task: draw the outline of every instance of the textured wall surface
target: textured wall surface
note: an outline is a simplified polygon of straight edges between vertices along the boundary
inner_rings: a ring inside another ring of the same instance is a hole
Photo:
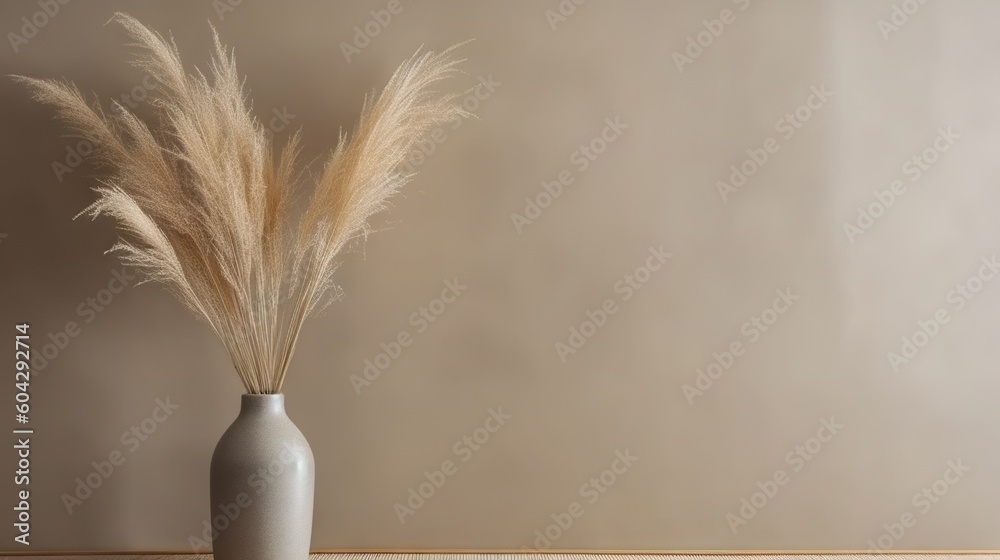
[[[148,80],[128,65],[121,31],[105,22],[123,9],[161,32],[172,31],[187,64],[205,66],[211,42],[209,22],[234,49],[257,113],[281,141],[301,126],[308,160],[327,154],[340,128],[354,125],[365,93],[384,84],[393,68],[421,44],[438,50],[469,38],[461,87],[481,85],[466,102],[478,118],[447,128],[413,162],[420,175],[337,272],[344,299],[307,325],[286,388],[288,413],[312,443],[318,472],[313,548],[743,550],[1000,549],[1000,421],[997,410],[1000,310],[999,223],[1000,75],[1000,4],[975,1],[856,0],[564,1],[360,1],[68,2],[49,17],[38,0],[0,3],[0,73],[69,78],[106,103],[115,98],[144,114]],[[15,322],[30,321],[37,355],[32,390],[32,546],[34,550],[191,550],[206,524],[209,462],[214,445],[237,413],[241,389],[221,344],[161,288],[134,285],[106,251],[117,237],[108,221],[71,220],[91,200],[95,174],[53,115],[4,78],[0,95],[0,334],[13,339]],[[6,481],[3,550],[18,550],[11,528],[15,456],[8,445],[0,460]],[[448,460],[458,468],[439,488],[425,484]],[[107,478],[95,473],[114,451],[126,458]],[[127,433],[144,422],[156,430],[140,439]],[[392,343],[405,331],[413,342],[397,352]],[[0,406],[13,404],[12,387],[4,383]],[[451,304],[436,300],[449,288],[459,293]],[[78,488],[91,475],[97,490]]]

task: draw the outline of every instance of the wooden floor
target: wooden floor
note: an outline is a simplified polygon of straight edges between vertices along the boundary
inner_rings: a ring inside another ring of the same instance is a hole
[[[640,553],[545,553],[541,554],[523,553],[426,553],[356,553],[312,554],[310,560],[848,560],[852,559],[867,560],[887,559],[896,560],[1000,560],[1000,553],[958,552],[951,553],[937,552],[932,553],[924,552],[854,553],[804,553],[796,552],[774,553],[685,553],[681,554],[661,553],[652,554]],[[142,554],[136,553],[102,554],[47,555],[31,554],[30,558],[52,560],[134,560],[212,560],[211,554],[170,554],[156,553]],[[24,558],[29,556],[7,556],[0,554],[0,558]]]

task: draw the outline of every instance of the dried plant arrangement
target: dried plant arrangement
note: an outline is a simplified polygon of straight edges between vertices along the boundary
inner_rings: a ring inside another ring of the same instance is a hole
[[[413,177],[399,168],[416,143],[437,125],[468,115],[458,102],[459,94],[437,92],[435,87],[458,72],[452,48],[439,53],[419,51],[399,66],[380,93],[366,96],[358,124],[350,136],[341,133],[336,147],[317,176],[305,211],[292,216],[292,195],[305,176],[300,167],[300,136],[298,132],[278,151],[261,123],[254,117],[232,53],[222,45],[214,28],[214,53],[207,73],[185,71],[175,43],[121,12],[114,17],[137,48],[133,63],[157,82],[151,93],[156,122],[148,124],[120,104],[108,112],[85,98],[71,82],[16,77],[38,100],[53,106],[75,134],[95,145],[94,158],[106,171],[95,188],[99,198],[81,215],[112,217],[117,223],[121,239],[112,249],[146,281],[162,282],[189,309],[205,321],[222,341],[248,394],[280,394],[304,321],[334,300],[333,279],[342,249],[369,232],[368,218],[386,207],[386,201]]]

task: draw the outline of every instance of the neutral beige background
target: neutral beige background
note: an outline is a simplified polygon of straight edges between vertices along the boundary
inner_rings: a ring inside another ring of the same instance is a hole
[[[556,548],[645,549],[866,549],[909,512],[917,524],[885,542],[897,549],[1000,549],[997,344],[1000,280],[988,282],[971,302],[956,311],[947,294],[1000,245],[997,151],[1000,145],[999,5],[971,0],[928,1],[885,40],[877,22],[892,16],[892,1],[752,0],[744,11],[732,0],[586,2],[553,30],[545,16],[559,2],[410,2],[350,64],[340,49],[386,2],[244,2],[219,16],[220,2],[70,2],[15,54],[7,40],[0,47],[0,71],[43,77],[65,76],[106,101],[141,85],[143,77],[127,66],[122,34],[104,22],[121,8],[161,31],[172,30],[188,64],[205,64],[211,21],[236,54],[261,119],[283,112],[304,131],[309,159],[330,150],[338,129],[355,122],[364,93],[383,84],[394,66],[423,43],[436,50],[467,39],[464,88],[492,75],[497,88],[419,167],[421,174],[337,273],[345,298],[308,326],[286,388],[289,412],[313,445],[317,466],[314,548],[521,548],[575,500],[585,513],[553,543]],[[95,315],[80,315],[77,307],[107,287],[118,265],[102,252],[116,239],[110,223],[70,219],[90,202],[93,170],[84,164],[57,180],[52,166],[74,142],[23,91],[6,80],[0,83],[0,271],[0,331],[12,337],[14,321],[31,321],[36,347],[73,320],[81,333],[34,375],[33,549],[186,549],[208,513],[208,467],[213,446],[237,412],[240,387],[220,343],[158,287],[128,288]],[[153,413],[155,399],[168,397],[181,407],[86,501],[69,515],[60,498],[121,444],[121,434]],[[940,307],[951,318],[909,364],[894,372],[886,356]],[[402,525],[393,508],[447,459],[457,462],[459,471]],[[715,185],[771,136],[780,147],[744,187],[723,202]],[[610,297],[619,310],[564,364],[554,347]],[[851,244],[842,227],[899,178],[909,190]],[[359,396],[350,380],[404,329],[415,341]],[[735,340],[746,352],[691,405],[682,388]],[[510,219],[566,168],[575,181],[520,234]],[[791,475],[786,485],[734,534],[727,519],[779,468]],[[672,57],[727,7],[736,17],[682,73]],[[593,505],[580,495],[581,485],[611,466],[616,449],[640,458]],[[453,447],[499,406],[512,417],[466,463]],[[422,333],[408,319],[456,277],[469,288]],[[673,256],[626,302],[614,287],[660,245]],[[960,137],[915,183],[902,167],[949,126]],[[574,151],[601,134],[607,117],[629,126],[584,172],[570,160]],[[776,288],[801,298],[753,343],[741,325],[771,306]],[[787,140],[774,126],[823,85],[835,93]],[[785,455],[805,444],[831,416],[844,427],[797,473]],[[912,499],[958,460],[971,469],[925,512]],[[15,32],[40,7],[31,0],[0,5],[0,32]],[[14,400],[6,383],[0,404]]]

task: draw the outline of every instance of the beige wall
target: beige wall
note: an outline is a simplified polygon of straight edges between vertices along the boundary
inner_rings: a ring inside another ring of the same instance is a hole
[[[188,63],[204,64],[211,21],[234,48],[261,119],[283,113],[304,130],[309,158],[329,150],[339,127],[352,125],[364,93],[383,84],[392,68],[421,44],[438,49],[469,38],[466,86],[490,75],[499,85],[473,108],[479,118],[450,131],[362,251],[351,253],[338,274],[345,298],[308,327],[287,386],[288,411],[312,444],[317,464],[315,548],[521,548],[576,502],[580,517],[553,543],[555,548],[646,549],[864,549],[902,519],[916,524],[881,542],[897,549],[999,549],[998,347],[1000,280],[987,280],[971,302],[951,291],[974,276],[999,243],[996,152],[1000,146],[998,5],[972,1],[928,1],[886,40],[877,22],[892,15],[892,1],[587,1],[553,30],[545,17],[559,2],[411,2],[349,63],[339,46],[388,2],[244,2],[219,16],[221,2],[70,2],[17,51],[0,44],[0,69],[5,73],[69,78],[106,100],[142,86],[142,77],[126,65],[121,34],[105,21],[122,8],[159,30],[172,30]],[[72,144],[50,115],[7,80],[0,84],[0,234],[0,329],[11,337],[14,321],[31,321],[36,350],[73,320],[80,332],[34,373],[33,549],[186,549],[208,513],[208,467],[213,446],[237,412],[240,388],[220,344],[157,286],[129,287],[95,313],[86,300],[102,297],[119,266],[103,252],[116,237],[108,222],[70,221],[91,199],[87,164],[57,178],[52,166]],[[394,507],[447,459],[457,462],[457,473],[401,525]],[[70,515],[60,498],[117,449],[127,460]],[[573,182],[519,234],[510,217],[565,169]],[[414,339],[377,379],[357,394],[350,379],[404,330]],[[673,55],[725,8],[735,19],[681,72]],[[897,372],[887,356],[936,312],[949,321]],[[613,315],[564,363],[556,346],[609,299]],[[871,227],[850,239],[843,227],[898,179],[901,193]],[[120,438],[166,398],[180,407],[137,449]],[[774,151],[746,184],[723,200],[716,184],[762,146]],[[410,315],[432,302],[453,277],[468,288],[425,329]],[[728,348],[742,353],[701,395],[685,398],[686,385]],[[628,125],[585,170],[574,152],[604,132],[606,118]],[[35,1],[0,5],[0,31],[17,31],[39,8]],[[602,494],[581,486],[613,465],[617,451],[638,457]],[[511,417],[474,453],[461,443],[500,408]],[[959,135],[926,170],[905,162],[934,144],[939,127]],[[761,486],[778,492],[754,514],[740,508]],[[662,247],[673,256],[646,277],[648,251]],[[626,300],[626,274],[647,280]],[[775,290],[789,290],[798,300],[784,310]],[[776,321],[765,332],[747,322],[760,315]],[[961,478],[948,471],[949,460],[971,468]],[[833,91],[825,102],[810,89]]]

